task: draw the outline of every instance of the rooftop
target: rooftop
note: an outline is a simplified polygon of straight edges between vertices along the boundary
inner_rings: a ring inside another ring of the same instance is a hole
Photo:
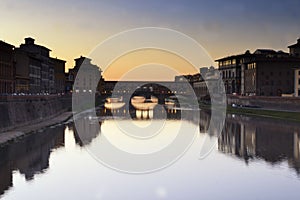
[[[41,48],[48,51],[52,51],[50,49],[44,46],[39,45],[35,44],[35,39],[31,38],[32,37],[28,37],[24,39],[25,41],[25,43],[20,45],[20,47],[23,46],[29,46],[33,45],[37,47]]]
[[[14,46],[1,40],[0,39],[0,44],[1,46],[5,46],[10,48],[14,48]]]
[[[297,41],[297,43],[289,46],[287,47],[290,48],[300,47],[300,37]]]

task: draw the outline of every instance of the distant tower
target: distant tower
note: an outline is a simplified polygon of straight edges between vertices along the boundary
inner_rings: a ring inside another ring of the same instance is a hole
[[[298,57],[300,57],[300,37],[297,41],[297,43],[289,46],[288,47],[290,50],[290,55]]]

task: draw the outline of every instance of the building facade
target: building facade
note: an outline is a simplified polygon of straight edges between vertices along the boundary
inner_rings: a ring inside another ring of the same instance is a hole
[[[242,94],[248,95],[267,96],[281,96],[285,94],[290,95],[294,94],[294,68],[300,64],[300,59],[292,56],[288,54],[281,51],[277,52],[270,50],[257,50],[252,54],[243,58],[242,63],[243,82],[242,89]]]
[[[96,93],[99,87],[99,85],[101,77],[101,70],[98,66],[91,63],[91,59],[82,56],[80,57],[73,60],[75,60],[75,64],[74,68],[69,70],[68,75],[68,81],[67,79],[68,85],[72,85],[72,91],[78,93],[84,92]]]
[[[219,64],[219,70],[220,70],[227,94],[232,94],[234,93],[242,95],[272,96],[293,95],[295,86],[294,81],[295,68],[300,67],[300,56],[298,56],[298,48],[299,39],[297,44],[289,46],[290,50],[290,53],[286,53],[281,51],[276,51],[268,49],[257,49],[253,54],[247,51],[243,54],[236,55],[223,58],[216,60]]]
[[[300,69],[296,69],[295,72],[295,86],[294,93],[296,97],[300,97]]]
[[[15,67],[15,92],[18,93],[29,93],[30,89],[29,67],[29,61],[30,59],[26,52],[23,51],[19,49],[15,49],[14,53]]]
[[[9,44],[2,41],[0,41],[0,94],[10,94],[14,92],[14,85],[15,81],[14,78],[14,71],[13,54],[14,46]]]
[[[240,54],[242,55],[236,55],[223,58],[216,60],[218,63],[219,68],[222,78],[224,82],[225,89],[227,94],[238,93],[236,94],[241,94],[241,62],[242,58],[244,55]],[[249,53],[248,51],[244,54],[248,54]]]
[[[53,93],[54,91],[54,67],[52,63],[49,55],[51,50],[43,46],[35,44],[35,40],[32,38],[25,38],[25,43],[20,45],[19,49],[27,54],[30,59],[29,60],[29,66],[22,65],[18,65],[18,67],[29,67],[29,75],[30,83],[29,92],[32,93]],[[18,62],[18,60],[15,61]]]
[[[290,55],[294,56],[295,57],[300,57],[300,37],[297,41],[297,43],[289,46],[288,47],[290,51]]]
[[[213,67],[208,68],[206,67],[204,68],[200,68],[200,80],[193,83],[193,87],[197,96],[198,99],[203,99],[203,100],[208,98],[210,99],[212,95],[220,94],[224,92],[222,92],[221,83],[220,72]],[[209,91],[210,88],[213,91]]]
[[[51,58],[52,63],[54,68],[54,79],[55,83],[54,84],[54,92],[57,93],[61,93],[59,94],[65,93],[66,85],[65,69],[65,65],[66,61],[55,58]]]

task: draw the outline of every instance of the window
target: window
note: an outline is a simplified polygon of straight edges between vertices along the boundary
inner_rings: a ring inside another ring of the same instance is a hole
[[[298,80],[298,85],[300,85],[300,77]]]
[[[300,71],[299,69],[298,74],[300,77]]]

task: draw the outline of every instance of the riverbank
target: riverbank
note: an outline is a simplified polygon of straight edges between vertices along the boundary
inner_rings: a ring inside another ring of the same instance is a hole
[[[227,114],[233,114],[244,115],[261,117],[286,120],[290,121],[299,122],[300,122],[300,112],[296,111],[277,110],[273,109],[256,108],[236,107],[231,107],[229,104],[226,109]],[[210,110],[211,108],[212,107],[208,104],[199,103],[201,104],[199,104],[200,109],[206,110]]]
[[[63,96],[59,95],[49,95],[45,96],[1,96],[0,101],[0,132],[5,132],[15,128],[22,127],[39,123],[45,121],[58,115],[64,112],[71,110],[71,95],[65,95]]]
[[[267,109],[251,108],[236,108],[228,107],[227,109],[227,113],[232,114],[246,115],[253,116],[265,117],[269,118],[280,119],[291,121],[300,122],[300,114],[299,112],[281,111]]]
[[[231,95],[227,95],[227,104],[229,105],[233,105],[233,104],[237,105],[260,108],[266,110],[282,111],[291,112],[299,112],[300,114],[300,98],[298,97],[288,97],[268,96],[247,96]]]
[[[65,122],[71,118],[72,116],[72,112],[68,111],[60,114],[47,120],[34,124],[24,126],[12,129],[8,131],[0,133],[0,146],[2,146],[15,141],[29,134],[31,134],[46,128]]]

